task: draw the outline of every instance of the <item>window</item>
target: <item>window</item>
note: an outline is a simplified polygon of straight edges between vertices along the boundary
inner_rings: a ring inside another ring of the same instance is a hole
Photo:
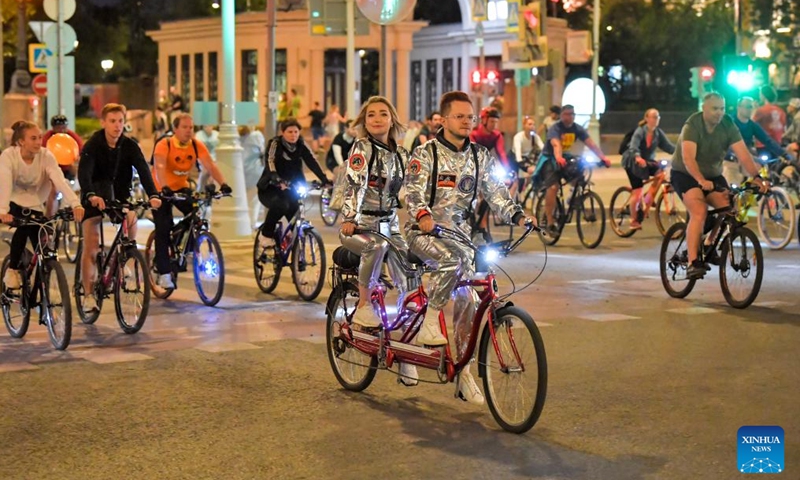
[[[420,120],[423,118],[421,102],[422,98],[421,75],[421,61],[411,61],[411,108],[410,117],[411,119]]]
[[[280,92],[285,92],[287,89],[287,53],[286,49],[276,49],[275,52],[275,91]]]
[[[208,52],[208,97],[209,101],[218,101],[218,57],[217,52]]]
[[[195,79],[195,93],[194,97],[196,101],[203,101],[205,97],[204,90],[204,53],[196,53],[194,57]]]
[[[190,55],[186,54],[181,55],[181,86],[180,91],[183,98],[187,105],[190,103],[191,96],[191,92],[190,88],[191,86],[190,67]]]
[[[173,86],[177,86],[177,57],[173,55],[168,57],[168,88]]]
[[[242,101],[247,101],[258,102],[258,82],[257,67],[258,59],[257,50],[241,50],[241,97]]]
[[[487,16],[489,21],[502,20],[506,20],[508,16],[508,4],[506,0],[489,0],[487,3]]]
[[[453,85],[453,59],[443,59],[442,86],[442,94],[454,90]],[[431,108],[432,111],[435,108]]]
[[[426,61],[426,104],[427,112],[420,112],[425,116],[434,109],[438,99],[436,86],[437,80],[437,59],[430,59]]]

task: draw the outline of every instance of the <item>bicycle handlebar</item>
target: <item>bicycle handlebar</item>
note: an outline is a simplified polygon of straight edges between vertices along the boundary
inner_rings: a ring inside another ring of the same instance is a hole
[[[68,221],[73,221],[74,217],[73,212],[71,207],[66,207],[59,210],[51,217],[47,217],[41,214],[33,215],[26,217],[14,217],[13,221],[9,223],[9,227],[16,228],[33,225],[40,226],[44,226],[57,220],[62,219]]]

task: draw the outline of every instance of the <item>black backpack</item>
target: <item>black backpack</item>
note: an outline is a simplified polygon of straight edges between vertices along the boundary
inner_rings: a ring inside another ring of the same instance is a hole
[[[633,134],[635,133],[636,129],[633,129],[626,133],[619,147],[619,154],[622,155],[629,149]]]

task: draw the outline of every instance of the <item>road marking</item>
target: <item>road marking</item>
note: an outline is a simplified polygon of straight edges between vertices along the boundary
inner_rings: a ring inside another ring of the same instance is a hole
[[[795,304],[783,301],[764,301],[762,302],[757,302],[753,303],[753,307],[754,306],[765,308],[769,308],[787,306],[791,306]]]
[[[133,353],[118,351],[89,350],[82,353],[79,356],[90,362],[100,364],[122,363],[126,362],[150,360],[154,358],[150,356],[139,353]]]
[[[217,353],[229,351],[235,351],[259,349],[262,347],[249,343],[239,342],[241,343],[226,343],[228,344],[215,343],[207,344],[195,347],[195,349],[213,353]]]
[[[41,367],[28,363],[21,362],[17,363],[10,363],[0,364],[0,373],[14,372],[19,371],[24,371],[37,370]]]
[[[615,283],[615,281],[614,280],[602,279],[589,279],[585,280],[580,280],[570,281],[567,283],[578,284],[582,284],[591,285],[602,284]]]
[[[299,340],[314,344],[325,344],[327,339],[323,336],[310,336],[308,337],[298,338],[298,341]]]
[[[785,264],[783,265],[777,265],[777,268],[792,269],[800,269],[800,265],[796,264]]]
[[[661,280],[661,277],[657,275],[643,275],[636,277],[638,278],[650,280]]]
[[[543,322],[535,322],[536,326],[539,327],[552,327],[553,325],[554,324]]]
[[[616,314],[613,313],[609,314],[601,314],[585,315],[577,317],[579,318],[592,321],[603,322],[611,321],[630,320],[634,320],[642,318],[640,317],[632,316],[621,314]]]
[[[710,314],[719,313],[719,310],[703,307],[689,307],[685,308],[671,309],[666,310],[667,312],[686,315],[693,315]]]

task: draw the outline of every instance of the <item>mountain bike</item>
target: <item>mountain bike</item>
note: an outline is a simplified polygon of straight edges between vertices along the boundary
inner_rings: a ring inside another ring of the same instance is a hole
[[[457,381],[461,371],[471,360],[477,345],[478,369],[491,413],[502,428],[512,433],[524,433],[534,426],[541,414],[545,402],[547,386],[547,364],[544,343],[535,322],[528,313],[508,301],[509,294],[499,295],[492,262],[516,249],[535,228],[529,224],[521,237],[513,243],[505,241],[498,244],[477,246],[462,233],[436,226],[433,235],[459,242],[475,251],[476,271],[485,272],[459,281],[456,288],[471,287],[477,291],[480,301],[472,320],[466,352],[461,359],[453,358],[449,344],[439,347],[419,346],[413,343],[427,311],[428,299],[422,284],[422,275],[431,270],[413,254],[407,258],[389,242],[391,255],[398,256],[406,273],[408,289],[397,316],[390,320],[385,307],[385,286],[374,289],[371,299],[372,307],[379,313],[382,325],[376,329],[363,329],[351,323],[358,301],[357,276],[359,257],[339,247],[334,254],[333,280],[334,288],[326,305],[327,326],[326,343],[329,361],[335,376],[343,388],[350,391],[363,391],[372,383],[378,369],[390,370],[397,361],[437,371],[439,385]],[[438,317],[442,333],[447,336],[444,313]],[[373,230],[356,230],[384,238],[388,238]]]
[[[219,242],[213,233],[209,231],[209,224],[204,215],[213,201],[229,195],[216,192],[216,185],[210,183],[202,193],[189,190],[169,195],[161,195],[163,201],[192,199],[192,211],[171,228],[170,237],[169,252],[173,284],[177,285],[178,273],[187,271],[187,256],[191,255],[195,288],[202,302],[208,306],[215,306],[223,295],[225,276],[224,258]],[[157,285],[158,275],[155,259],[155,231],[151,231],[146,243],[145,256],[149,266],[149,279],[151,291],[158,298],[167,299],[175,289],[166,289]],[[173,208],[169,204],[161,208]]]
[[[769,192],[761,196],[758,205],[757,227],[761,237],[773,251],[785,248],[791,241],[797,227],[798,218],[796,212],[794,202],[790,195],[788,190],[780,186],[784,184],[791,187],[792,183],[787,177],[778,172],[780,165],[785,164],[781,158],[768,158],[762,156],[755,159],[761,164],[760,175],[770,181],[771,187]]]
[[[281,221],[276,227],[274,235],[275,246],[261,247],[260,234],[256,234],[253,250],[253,263],[255,279],[262,292],[270,293],[277,287],[283,267],[287,266],[291,268],[293,281],[299,296],[306,301],[314,300],[319,294],[323,286],[326,269],[326,258],[323,240],[320,234],[305,217],[304,201],[307,196],[309,188],[304,183],[288,186],[297,192],[299,207],[297,212],[284,229]],[[319,189],[321,184],[317,182],[311,182],[310,189]]]
[[[51,237],[53,244],[52,249],[57,251],[63,245],[63,251],[67,260],[71,263],[75,263],[77,259],[77,254],[78,248],[82,235],[80,224],[77,222],[58,217],[56,221],[55,232]],[[63,195],[59,192],[56,197],[60,209]],[[80,196],[79,190],[76,194]]]
[[[650,199],[649,204],[645,204],[645,195],[641,195],[641,201],[635,213],[630,204],[632,190],[630,186],[620,186],[611,197],[610,208],[610,225],[612,229],[619,237],[626,238],[635,234],[637,230],[631,229],[630,225],[634,213],[642,219],[647,217],[651,208],[655,207],[656,215],[655,219],[657,228],[663,237],[667,230],[676,223],[688,221],[685,209],[678,195],[666,179],[662,184],[656,196]],[[651,178],[644,182],[643,193],[655,179]],[[660,167],[663,171],[668,165],[668,160],[661,160]]]
[[[557,243],[563,232],[564,227],[575,219],[578,235],[584,247],[592,249],[597,247],[602,241],[605,231],[605,209],[601,197],[591,189],[593,184],[591,180],[593,169],[597,164],[597,160],[590,160],[583,157],[569,157],[565,155],[568,164],[562,169],[562,176],[558,185],[557,200],[554,212],[554,228],[549,228],[545,211],[546,194],[544,190],[538,194],[535,210],[535,216],[541,229],[539,233],[540,239],[547,245],[553,245]],[[571,185],[571,192],[567,200],[564,195],[564,189],[567,185]]]
[[[711,268],[709,264],[715,262],[719,265],[720,284],[724,297],[728,304],[735,308],[746,308],[755,300],[760,290],[763,277],[763,254],[759,240],[755,233],[745,226],[740,213],[741,209],[737,206],[747,202],[746,196],[758,192],[758,187],[751,185],[730,187],[730,206],[708,211],[706,219],[701,250],[698,258],[706,264],[707,271]],[[671,226],[664,238],[660,251],[660,274],[663,286],[668,294],[675,298],[684,298],[692,291],[697,279],[687,277],[686,272],[689,266],[686,236],[687,224],[682,222]],[[706,245],[709,235],[715,235],[713,241]]]
[[[109,248],[104,248],[104,237],[102,223],[100,230],[100,250],[96,258],[97,277],[94,281],[90,292],[85,292],[82,281],[82,268],[80,260],[76,264],[74,286],[74,293],[77,310],[82,322],[86,324],[93,324],[100,314],[104,300],[114,295],[116,318],[123,332],[129,334],[137,333],[144,325],[149,307],[150,295],[150,284],[147,278],[147,265],[134,239],[130,238],[128,232],[127,211],[134,211],[138,214],[140,209],[149,207],[149,203],[143,201],[139,202],[122,203],[117,200],[106,202],[106,208],[102,213],[118,225],[117,232]],[[87,312],[83,306],[86,294],[93,295],[96,301],[96,307]],[[78,252],[80,258],[85,244],[81,241]]]
[[[0,305],[6,327],[12,337],[21,339],[27,332],[32,311],[39,310],[39,324],[46,326],[51,343],[56,350],[65,350],[70,343],[72,327],[71,304],[69,298],[69,289],[65,273],[57,258],[57,251],[51,247],[48,237],[53,235],[58,220],[72,221],[72,209],[60,209],[53,218],[39,217],[16,218],[11,227],[39,226],[39,243],[34,253],[27,248],[23,254],[20,271],[21,281],[21,288],[11,290],[2,280],[10,266],[10,254],[4,258],[0,272]]]

